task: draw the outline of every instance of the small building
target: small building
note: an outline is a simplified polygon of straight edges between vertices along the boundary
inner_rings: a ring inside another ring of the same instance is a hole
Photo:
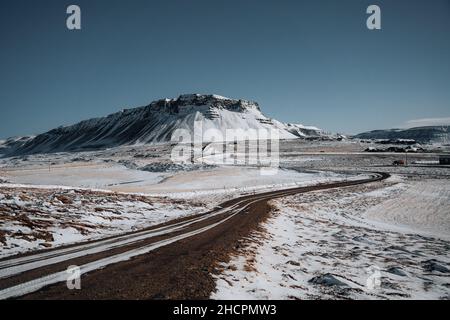
[[[450,154],[445,154],[447,155],[440,155],[439,158],[439,163],[442,165],[450,165]]]

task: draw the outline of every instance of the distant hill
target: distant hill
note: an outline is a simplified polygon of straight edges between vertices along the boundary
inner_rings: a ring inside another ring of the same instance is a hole
[[[420,143],[437,143],[448,144],[450,141],[450,126],[427,126],[423,127],[418,127],[406,129],[397,129],[377,130],[361,133],[354,136],[355,138],[366,139],[389,139],[393,140],[398,139],[412,139]]]

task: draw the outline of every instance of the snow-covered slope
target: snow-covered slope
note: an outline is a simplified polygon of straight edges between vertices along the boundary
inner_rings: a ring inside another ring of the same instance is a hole
[[[267,117],[263,115],[257,103],[252,101],[231,99],[216,95],[187,94],[174,99],[164,99],[153,102],[147,106],[131,109],[126,109],[101,118],[96,118],[80,122],[70,126],[56,128],[26,141],[11,150],[10,154],[24,154],[97,149],[122,145],[145,144],[171,141],[172,135],[176,129],[186,129],[193,137],[194,125],[198,128],[200,123],[204,133],[207,129],[217,129],[225,138],[227,129],[278,129],[282,139],[290,139],[299,137],[320,136],[322,131],[314,127],[306,127],[301,125],[285,124]]]
[[[450,139],[450,126],[427,126],[425,127],[417,127],[406,129],[399,129],[377,130],[361,133],[355,136],[356,138],[365,139],[412,139],[418,142],[423,143],[449,143]]]
[[[0,140],[0,156],[4,154],[8,154],[15,151],[18,148],[23,145],[27,142],[34,138],[34,136],[20,136],[18,137],[12,137],[5,140]]]

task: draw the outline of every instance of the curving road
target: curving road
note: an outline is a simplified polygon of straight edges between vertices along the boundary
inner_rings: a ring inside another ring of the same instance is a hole
[[[228,254],[237,248],[240,239],[251,232],[270,212],[269,200],[305,192],[369,183],[386,179],[390,175],[385,173],[371,173],[368,178],[267,192],[243,196],[226,202],[209,212],[188,218],[176,220],[144,230],[99,240],[6,259],[0,261],[0,299],[5,299],[21,297],[27,299],[69,299],[73,298],[92,299],[115,298],[124,299],[177,299],[208,298],[214,287],[214,280],[211,275],[220,261],[226,261]],[[78,265],[82,276],[82,290],[70,290],[66,288],[67,266]]]

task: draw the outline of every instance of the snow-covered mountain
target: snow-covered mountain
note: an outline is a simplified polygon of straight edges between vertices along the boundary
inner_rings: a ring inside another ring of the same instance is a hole
[[[321,136],[323,134],[320,129],[296,124],[286,124],[264,116],[259,107],[258,103],[252,101],[231,99],[216,95],[187,94],[174,99],[161,99],[146,106],[123,110],[105,117],[89,119],[70,126],[60,127],[28,139],[24,139],[23,143],[17,143],[8,148],[8,154],[25,154],[98,149],[123,145],[146,144],[171,141],[172,135],[176,129],[186,129],[193,135],[194,125],[201,124],[203,132],[209,129],[216,129],[225,137],[226,129],[278,129],[282,139],[289,139],[301,137]]]
[[[27,142],[34,138],[34,136],[20,136],[16,137],[11,137],[5,140],[0,140],[0,155],[7,154],[9,154],[13,152],[23,145]]]
[[[417,127],[406,129],[398,129],[376,130],[368,132],[361,133],[355,136],[356,138],[365,139],[388,139],[392,140],[401,139],[411,139],[421,143],[439,143],[448,144],[450,141],[450,126],[426,126],[424,127]]]

